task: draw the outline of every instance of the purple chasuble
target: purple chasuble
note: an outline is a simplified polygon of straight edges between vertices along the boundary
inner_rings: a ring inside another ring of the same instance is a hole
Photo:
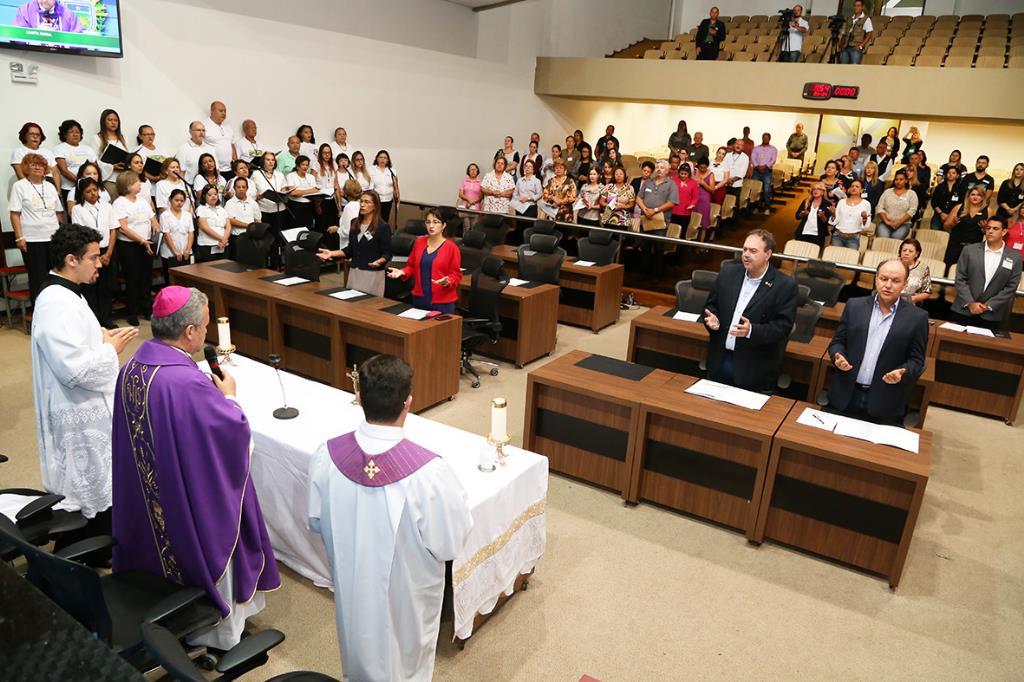
[[[380,487],[397,482],[414,473],[438,455],[406,439],[400,441],[390,449],[376,455],[369,455],[364,452],[356,440],[355,431],[327,441],[327,445],[330,456],[335,465],[344,476],[353,482],[366,487]]]
[[[250,600],[256,592],[274,589],[280,586],[280,578],[250,474],[250,427],[239,405],[225,398],[188,355],[154,338],[143,343],[132,359],[120,371],[115,393],[112,442],[113,488],[112,525],[117,544],[113,553],[113,571],[138,570],[159,574],[184,585],[204,588],[226,617],[231,610],[215,588],[229,567],[233,566],[233,600],[239,604]]]

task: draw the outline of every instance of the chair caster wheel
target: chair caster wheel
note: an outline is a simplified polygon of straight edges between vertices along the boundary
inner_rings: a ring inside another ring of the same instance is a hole
[[[496,368],[492,368],[490,371],[490,375],[493,376],[498,376],[499,370]]]
[[[471,383],[471,387],[474,388],[478,388],[480,387],[480,383],[479,381],[475,381]]]
[[[204,670],[209,671],[215,670],[218,661],[214,655],[207,653],[200,656],[195,659],[195,663]]]

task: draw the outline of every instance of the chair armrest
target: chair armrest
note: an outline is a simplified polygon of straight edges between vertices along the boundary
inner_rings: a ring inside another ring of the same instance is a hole
[[[230,673],[239,667],[251,666],[248,670],[257,667],[263,663],[267,652],[284,641],[285,637],[283,633],[274,629],[267,629],[252,635],[242,640],[223,655],[216,666],[216,670],[221,673]]]
[[[475,318],[463,317],[463,325],[472,325],[470,326],[489,324],[493,321],[485,318]]]
[[[159,602],[148,610],[143,616],[143,623],[154,623],[185,608],[206,596],[205,590],[195,587],[183,587]]]
[[[64,496],[56,494],[47,494],[37,498],[20,509],[16,514],[16,522],[20,524],[29,523],[36,521],[52,513],[52,507],[63,500]]]
[[[70,560],[77,560],[83,556],[95,551],[111,548],[117,544],[116,539],[111,536],[94,536],[75,543],[53,553],[56,556]]]
[[[8,461],[8,457],[5,455],[0,454],[0,463],[4,463]]]

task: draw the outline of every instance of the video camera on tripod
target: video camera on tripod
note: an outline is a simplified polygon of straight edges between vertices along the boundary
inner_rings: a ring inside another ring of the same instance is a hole
[[[788,26],[793,20],[795,14],[793,8],[786,8],[778,10],[779,17],[778,18],[778,23],[782,26]]]

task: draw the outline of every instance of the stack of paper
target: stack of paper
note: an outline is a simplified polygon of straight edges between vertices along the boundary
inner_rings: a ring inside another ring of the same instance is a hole
[[[574,265],[586,267],[594,266],[596,262],[582,260],[578,260],[574,262]]]
[[[700,318],[700,314],[689,313],[681,311],[677,311],[673,316],[673,319],[678,320],[689,322],[697,322]]]
[[[299,227],[280,231],[282,236],[286,242],[294,242],[298,237],[301,232],[308,229],[304,227]]]
[[[967,332],[967,333],[981,336],[994,337],[994,333],[988,329],[980,327],[968,325],[961,325],[950,322],[946,322],[940,325],[940,328],[950,330],[956,332]]]
[[[919,453],[919,433],[894,426],[880,425],[865,421],[828,413],[810,408],[806,408],[797,420],[798,423],[833,432],[837,435],[855,438],[881,445],[888,445],[915,453]]]
[[[311,281],[302,277],[292,276],[294,277],[288,277],[276,280],[275,279],[273,283],[285,286],[291,286],[304,283]]]
[[[365,295],[361,291],[350,289],[334,292],[328,295],[331,297],[342,300],[346,300],[358,297]]]
[[[398,317],[401,317],[410,319],[419,320],[424,319],[428,315],[430,311],[413,308],[411,308],[399,314]]]
[[[529,283],[529,280],[525,280],[513,277],[509,277],[508,286],[518,287],[523,285]]]
[[[756,411],[762,409],[769,399],[769,396],[708,380],[699,380],[684,392],[728,403]]]

